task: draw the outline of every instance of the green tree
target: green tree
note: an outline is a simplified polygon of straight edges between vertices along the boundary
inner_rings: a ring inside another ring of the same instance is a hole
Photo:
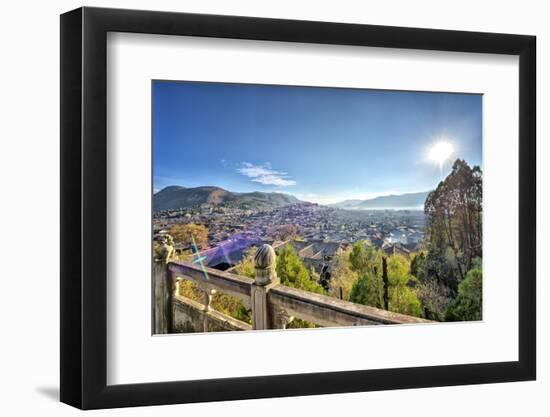
[[[416,289],[417,295],[423,306],[425,311],[425,315],[427,319],[439,321],[444,321],[445,317],[445,313],[448,306],[452,299],[450,298],[449,289],[443,285],[439,285],[435,280],[424,280],[426,281],[421,281],[417,284]]]
[[[233,271],[237,274],[248,277],[253,278],[255,277],[255,263],[254,258],[258,249],[254,246],[253,246],[245,250],[243,258],[239,264],[237,264]]]
[[[365,242],[357,242],[353,244],[349,258],[351,270],[355,272],[359,277],[352,288],[350,296],[350,301],[375,307],[384,308],[384,283],[382,280],[382,259],[385,255],[383,252],[370,245]]]
[[[350,264],[353,271],[360,273],[367,272],[369,264],[368,256],[366,246],[363,242],[357,242],[353,244],[349,258]]]
[[[292,245],[286,244],[279,252],[277,257],[276,270],[278,276],[282,284],[287,286],[325,295],[325,289],[318,283],[319,275],[312,269],[309,271],[302,263]],[[312,323],[308,322],[299,318],[295,318],[286,328],[312,328],[317,327]]]
[[[350,301],[380,308],[384,308],[384,285],[382,275],[382,258],[386,256],[387,262],[388,284],[388,307],[390,311],[421,317],[424,315],[422,305],[414,289],[409,286],[416,283],[417,279],[410,274],[411,264],[404,256],[396,254],[388,257],[381,251],[363,244],[354,244],[350,256],[351,268],[359,274],[359,278],[352,287]]]
[[[383,307],[383,290],[384,288],[381,275],[382,261],[382,253],[372,246],[369,245],[365,242],[356,242],[352,247],[349,255],[350,269],[357,274],[358,278],[353,285],[350,294],[350,301],[366,305],[369,305],[381,308]]]
[[[388,263],[389,305],[389,310],[405,314],[419,317],[423,317],[423,312],[422,305],[415,292],[409,285],[416,282],[416,278],[410,275],[410,263],[404,256],[395,254],[388,258]]]
[[[446,285],[455,293],[459,282],[464,279],[466,271],[472,269],[474,258],[482,256],[482,170],[477,166],[471,167],[463,160],[457,159],[454,163],[450,174],[427,197],[424,209],[427,217],[428,267],[427,273],[429,278],[434,278]]]
[[[345,250],[339,249],[334,256],[331,270],[329,294],[333,297],[338,298],[342,295],[342,299],[346,300],[350,300],[351,292],[354,285],[358,279],[358,273],[352,270],[350,259],[351,247]]]
[[[360,276],[358,280],[353,285],[350,296],[350,301],[364,305],[368,305],[380,308],[383,308],[383,287],[382,278],[372,272]]]
[[[349,258],[351,269],[360,274],[366,274],[372,272],[376,274],[380,272],[382,257],[385,255],[380,251],[366,242],[356,242],[352,247]]]
[[[420,278],[420,276],[424,267],[426,260],[425,253],[421,251],[422,252],[416,253],[414,254],[411,260],[410,267],[410,274],[417,278]]]
[[[276,270],[277,274],[280,279],[282,284],[290,287],[297,288],[316,293],[323,294],[326,292],[321,285],[312,278],[310,273],[306,267],[302,263],[292,245],[286,244],[279,252],[277,259]]]
[[[205,247],[208,243],[208,229],[203,225],[190,223],[188,224],[176,224],[170,228],[169,233],[173,238],[176,243],[179,243],[185,246],[191,246],[192,241],[191,237],[192,235],[198,247]]]
[[[469,271],[465,279],[458,285],[458,296],[450,304],[447,309],[445,316],[445,321],[465,321],[482,320],[482,269],[478,267]]]

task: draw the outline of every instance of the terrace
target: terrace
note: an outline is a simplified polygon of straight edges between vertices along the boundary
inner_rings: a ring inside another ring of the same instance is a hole
[[[275,271],[276,257],[274,249],[269,245],[264,245],[258,250],[255,260],[256,277],[254,279],[194,264],[171,260],[173,248],[165,241],[156,252],[155,257],[153,280],[154,294],[154,314],[153,333],[158,334],[181,332],[203,332],[214,331],[283,329],[297,317],[321,327],[334,327],[395,324],[429,323],[430,321],[385,310],[358,304],[285,286],[280,284]],[[212,297],[216,292],[232,296],[242,301],[244,306],[252,310],[252,324],[241,321],[213,309],[211,305]],[[203,296],[202,302],[181,296],[178,288],[185,279],[196,283]]]

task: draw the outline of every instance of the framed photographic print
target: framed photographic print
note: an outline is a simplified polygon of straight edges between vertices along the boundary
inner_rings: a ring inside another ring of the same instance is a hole
[[[61,15],[61,401],[85,409],[531,380],[536,376],[535,258],[536,238],[535,145],[535,38],[531,36],[145,11],[82,8]]]

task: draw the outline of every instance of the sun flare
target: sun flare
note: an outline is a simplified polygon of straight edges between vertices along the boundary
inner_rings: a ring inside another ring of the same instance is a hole
[[[429,159],[439,164],[440,168],[444,162],[450,158],[454,151],[454,146],[447,142],[436,142],[432,147],[429,152]]]

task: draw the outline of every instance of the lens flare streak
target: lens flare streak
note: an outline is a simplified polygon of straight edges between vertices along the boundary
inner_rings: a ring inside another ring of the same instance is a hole
[[[193,235],[191,233],[191,238],[192,242],[193,250],[196,256],[196,259],[192,262],[195,263],[199,263],[199,264],[204,275],[207,281],[208,280],[209,280],[208,274],[204,266],[203,261],[207,257],[201,257],[199,250],[196,243]]]

